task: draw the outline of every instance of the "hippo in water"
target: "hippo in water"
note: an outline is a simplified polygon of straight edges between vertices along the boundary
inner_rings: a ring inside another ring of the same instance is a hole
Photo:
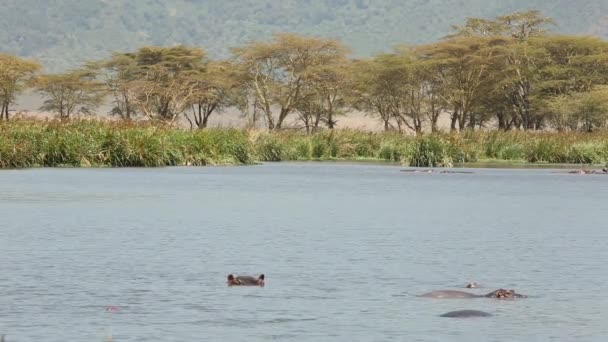
[[[230,274],[227,278],[227,282],[228,286],[259,286],[263,287],[265,283],[265,278],[264,274],[262,274],[257,278],[250,276],[239,276],[235,277],[234,275]]]
[[[579,174],[583,175],[594,174],[608,174],[608,167],[601,169],[601,173],[600,171],[590,170],[585,169],[579,170],[569,171],[570,174]]]
[[[464,287],[471,289],[475,288],[479,288],[479,284],[475,282],[473,282],[468,284]]]
[[[473,174],[473,172],[467,171],[455,171],[447,170],[437,171],[432,169],[420,170],[412,169],[408,169],[406,170],[400,170],[401,172],[420,173],[431,173],[450,174]]]
[[[491,298],[504,299],[523,298],[527,298],[527,296],[516,293],[515,290],[498,289],[498,290],[489,293],[484,295],[478,295],[462,291],[446,290],[440,291],[436,291],[420,295],[420,297],[433,298],[460,298],[458,299],[467,298]]]
[[[494,316],[491,314],[486,312],[475,310],[460,310],[458,311],[454,311],[450,312],[440,315],[440,317],[459,318],[466,318],[483,317],[487,317]]]

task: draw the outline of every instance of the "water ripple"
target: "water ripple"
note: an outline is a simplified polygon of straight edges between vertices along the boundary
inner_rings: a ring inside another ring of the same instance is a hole
[[[5,173],[0,179],[0,245],[3,269],[0,279],[0,328],[10,341],[97,341],[109,333],[118,341],[151,341],[234,340],[246,337],[251,342],[273,340],[302,341],[377,341],[396,340],[421,341],[503,341],[506,336],[517,341],[603,341],[608,334],[607,274],[605,270],[608,212],[597,205],[605,202],[605,177],[547,177],[547,171],[478,170],[475,177],[404,177],[396,166],[308,164],[274,164],[251,168],[171,168],[154,170],[124,169],[101,171],[42,170]],[[476,300],[429,300],[416,295],[440,289],[454,289],[480,293],[503,287],[513,288],[531,298],[516,301]],[[227,288],[225,278],[227,274],[267,274],[266,287]],[[443,319],[438,316],[449,311],[472,308],[493,313],[492,319],[469,321]],[[483,289],[462,289],[471,280],[483,284]],[[117,312],[106,312],[107,306],[117,306]]]

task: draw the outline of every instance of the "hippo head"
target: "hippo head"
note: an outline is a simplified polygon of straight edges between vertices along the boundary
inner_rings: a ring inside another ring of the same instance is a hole
[[[238,281],[235,278],[233,274],[229,274],[227,278],[227,284],[230,285],[238,285]]]
[[[258,285],[263,286],[264,286],[264,281],[265,277],[264,274],[261,274],[258,279],[257,281]]]
[[[472,289],[473,288],[477,288],[479,287],[477,283],[475,282],[473,282],[468,284],[467,283],[466,288]]]
[[[527,296],[516,293],[515,290],[498,289],[498,290],[491,292],[484,296],[490,298],[504,299],[523,298],[527,298]]]

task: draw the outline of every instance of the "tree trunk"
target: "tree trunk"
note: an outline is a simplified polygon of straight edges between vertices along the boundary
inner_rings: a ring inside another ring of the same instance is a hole
[[[217,103],[212,104],[208,105],[207,106],[204,116],[202,125],[204,126],[201,128],[207,128],[208,124],[208,121],[210,117],[216,109],[217,107]]]
[[[266,116],[266,119],[268,124],[268,128],[269,130],[273,130],[275,129],[275,125],[274,120],[272,116],[272,112],[269,105],[266,102],[263,109]]]
[[[456,125],[458,121],[459,115],[459,109],[456,109],[452,112],[451,117],[451,121],[450,130],[451,132],[455,132],[456,130]]]
[[[66,116],[64,108],[63,103],[60,103],[59,108],[59,110],[60,120],[63,121],[66,119]]]
[[[335,127],[335,122],[333,120],[331,112],[329,113],[328,114],[328,128],[333,130]]]
[[[330,129],[334,129],[335,124],[333,120],[333,102],[330,95],[329,97],[328,95],[328,128]]]
[[[308,115],[304,115],[303,120],[305,125],[306,133],[306,134],[310,134],[311,130],[311,124],[312,118]]]
[[[475,130],[475,127],[478,123],[481,124],[481,120],[476,120],[476,118],[472,115],[470,115],[470,118],[467,126],[469,127],[467,128],[473,131]]]
[[[314,126],[314,130],[317,131],[321,120],[321,112],[319,111],[317,111],[317,114],[315,116],[315,120],[313,126]]]
[[[131,111],[131,107],[129,101],[128,96],[124,96],[125,100],[125,117],[124,119],[128,121],[131,121],[132,116]]]
[[[305,118],[304,124],[305,124],[306,133],[307,135],[311,133],[312,130],[313,132],[313,119],[311,116],[307,115]]]
[[[438,126],[438,117],[437,115],[433,115],[431,119],[431,132],[434,133],[438,132],[439,131]]]
[[[422,132],[422,126],[421,122],[416,122],[415,125],[415,133],[417,136],[421,134]]]
[[[505,115],[505,113],[501,111],[496,112],[496,114],[498,121],[498,129],[503,131],[507,131],[507,125]]]
[[[198,130],[200,127],[202,121],[201,116],[201,105],[199,102],[198,107],[198,112],[194,105],[192,105],[193,116]]]
[[[282,125],[285,119],[288,115],[290,111],[290,108],[282,108],[279,115],[279,119],[278,119],[275,127],[273,128],[277,129],[281,129],[282,127]]]
[[[460,131],[462,131],[465,129],[467,121],[466,122],[466,117],[467,117],[466,113],[462,112],[458,117],[458,126]]]
[[[397,128],[400,133],[403,131],[402,126],[402,120],[398,117],[396,118]]]

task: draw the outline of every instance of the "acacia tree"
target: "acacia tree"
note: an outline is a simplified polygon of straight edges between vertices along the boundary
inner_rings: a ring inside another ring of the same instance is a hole
[[[121,54],[115,53],[110,59],[97,63],[92,63],[87,67],[99,73],[103,80],[108,91],[112,95],[113,101],[113,106],[110,111],[110,115],[119,116],[122,120],[131,121],[137,114],[137,109],[134,98],[136,96],[133,91],[132,83],[136,81],[140,75],[140,70],[133,54]]]
[[[425,120],[429,123],[432,132],[438,132],[438,121],[441,114],[444,110],[446,105],[442,97],[444,91],[441,83],[436,76],[439,70],[439,65],[432,61],[427,61],[421,60],[414,56],[414,58],[411,62],[412,72],[413,70],[411,84],[415,86],[413,89],[419,94],[420,104],[414,107],[420,107],[421,115],[425,115]],[[414,100],[416,97],[412,97]]]
[[[540,11],[526,11],[500,16],[492,20],[477,18],[469,18],[464,26],[453,26],[455,32],[449,37],[503,37],[511,40],[510,44],[504,44],[499,53],[504,61],[504,66],[501,81],[493,85],[499,88],[506,104],[497,106],[501,108],[510,107],[512,112],[508,114],[514,121],[514,126],[526,129],[536,129],[542,127],[542,116],[536,115],[532,108],[533,102],[533,94],[536,89],[536,84],[539,80],[539,71],[546,62],[546,52],[540,47],[529,43],[530,39],[547,34],[547,26],[554,23],[551,18],[541,16]],[[504,112],[499,111],[503,117],[498,119],[506,123]],[[493,104],[499,104],[495,100]]]
[[[574,113],[575,117],[580,123],[581,129],[587,132],[591,132],[596,129],[606,128],[608,121],[608,88],[604,87],[598,87],[588,92],[573,94],[576,109]]]
[[[311,69],[329,64],[344,57],[347,51],[342,45],[335,40],[305,37],[293,34],[276,34],[270,42],[254,42],[240,48],[233,49],[234,56],[246,78],[246,84],[250,87],[257,98],[260,108],[264,113],[270,130],[281,128],[285,120],[302,98],[307,74]],[[278,107],[279,111],[277,121],[273,115],[273,107]]]
[[[302,96],[294,108],[299,120],[303,123],[307,133],[310,133],[319,129],[322,119],[327,117],[323,100],[315,91],[316,90],[304,87]]]
[[[241,112],[241,118],[246,119],[246,128],[257,128],[261,120],[263,126],[267,126],[267,122],[263,122],[266,118],[259,104],[259,99],[256,95],[254,90],[248,86],[247,82],[241,80],[242,73],[237,73],[238,76],[237,87],[230,93],[231,97],[230,103]]]
[[[431,61],[422,59],[415,54],[415,50],[408,49],[399,51],[399,60],[402,65],[402,96],[406,101],[404,107],[404,112],[395,112],[394,115],[408,127],[417,134],[421,133],[423,128],[423,124],[429,123],[432,132],[438,132],[438,123],[439,117],[446,106],[445,102],[441,95],[444,94],[443,85],[437,76],[441,68],[441,64],[436,61]]]
[[[195,75],[192,80],[194,92],[190,102],[194,124],[188,113],[183,113],[192,126],[196,125],[197,128],[202,129],[207,127],[210,116],[215,112],[219,112],[225,107],[236,103],[238,95],[236,91],[240,84],[240,75],[236,72],[236,68],[232,63],[225,61],[213,61],[206,64],[201,72]]]
[[[539,91],[542,95],[555,95],[568,94],[574,92],[586,92],[591,90],[595,85],[608,83],[608,43],[597,38],[589,37],[554,36],[545,36],[531,39],[530,44],[541,47],[546,51],[546,55],[549,60],[539,71],[540,76]]]
[[[480,95],[489,84],[496,55],[496,47],[503,45],[505,40],[494,38],[470,37],[457,37],[438,43],[417,47],[416,53],[420,59],[433,63],[435,76],[435,82],[439,83],[438,89],[441,89],[440,95],[446,108],[450,111],[451,123],[451,130],[454,131],[458,127],[461,131],[467,127],[474,127],[476,120],[474,114],[480,103]]]
[[[438,131],[437,122],[443,107],[443,101],[440,96],[441,85],[437,80],[436,75],[438,70],[435,62],[421,59],[412,50],[400,47],[395,53],[381,55],[371,60],[359,62],[356,66],[353,87],[353,103],[356,108],[377,115],[384,123],[385,130],[396,128],[400,131],[409,130],[417,134],[421,133],[426,122],[431,122],[431,131]]]
[[[352,70],[347,59],[342,60],[337,60],[330,64],[321,65],[310,69],[306,75],[301,97],[295,107],[296,112],[304,123],[307,131],[319,129],[319,123],[325,123],[329,129],[334,129],[337,123],[336,116],[341,115],[343,110],[347,106],[346,97],[346,93],[351,82]]]
[[[190,107],[195,94],[197,81],[205,66],[205,53],[202,49],[183,46],[173,47],[143,47],[132,53],[125,53],[115,54],[108,60],[96,64],[105,77],[106,86],[114,96],[114,107],[111,112],[127,120],[138,112],[153,120],[159,120],[172,124],[183,111]]]
[[[10,106],[15,103],[16,97],[24,91],[27,87],[31,85],[37,73],[41,68],[40,64],[34,61],[25,60],[12,55],[0,54],[0,120],[8,120],[9,116]]]
[[[546,27],[555,23],[552,18],[542,16],[540,11],[536,10],[530,10],[528,11],[520,11],[505,15],[496,17],[495,19],[473,18],[467,18],[465,25],[453,25],[451,30],[455,31],[446,37],[451,38],[465,36],[473,37],[477,36],[488,37],[495,37],[499,36],[512,38],[520,42],[525,42],[532,37],[545,35],[548,31]]]
[[[417,134],[421,134],[426,117],[425,114],[425,105],[427,92],[424,75],[409,55],[392,55],[383,61],[388,67],[386,70],[389,78],[393,79],[394,86],[392,103],[390,109],[400,131],[406,127]]]
[[[541,46],[547,51],[550,61],[544,68],[540,70],[542,80],[539,85],[538,96],[545,112],[553,126],[558,130],[571,129],[580,129],[586,131],[591,131],[597,128],[605,127],[606,119],[606,107],[604,103],[608,99],[604,85],[608,84],[608,43],[596,38],[586,37],[552,36],[534,38],[530,42]]]
[[[395,129],[393,111],[391,110],[392,102],[396,97],[390,94],[394,90],[394,85],[390,79],[385,75],[390,75],[390,72],[386,72],[385,66],[380,62],[379,58],[355,61],[352,69],[357,71],[353,76],[353,81],[351,89],[349,93],[349,101],[354,108],[362,111],[370,115],[377,116],[383,124],[384,130],[387,131]]]
[[[605,128],[608,122],[608,88],[605,86],[600,86],[586,92],[580,92],[564,95],[559,95],[546,100],[545,103],[549,119],[554,128],[559,131],[563,131],[567,129],[589,132],[599,128]]]
[[[196,80],[204,68],[204,61],[205,53],[202,49],[182,46],[174,47],[147,47],[139,49],[135,55],[136,62],[140,70],[137,80],[131,83],[135,92],[135,102],[143,113],[151,119],[158,119],[173,123],[182,112],[189,107],[195,94]]]
[[[575,117],[575,109],[573,105],[572,97],[569,95],[559,95],[543,101],[543,109],[545,109],[547,118],[550,125],[559,132],[563,132],[567,130],[578,130],[578,123]]]
[[[36,85],[37,91],[46,98],[40,110],[52,112],[56,113],[62,121],[69,119],[75,114],[93,114],[94,110],[101,104],[105,95],[103,91],[102,84],[96,81],[96,75],[89,70],[75,70],[61,74],[55,74],[43,75],[38,78]]]

